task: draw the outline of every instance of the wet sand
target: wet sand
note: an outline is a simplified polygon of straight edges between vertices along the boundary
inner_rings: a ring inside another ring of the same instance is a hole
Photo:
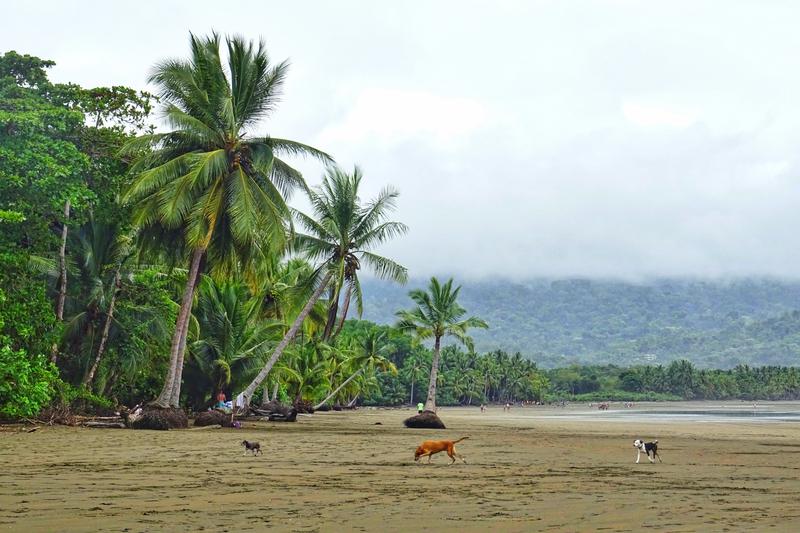
[[[0,531],[420,531],[748,531],[800,531],[800,423],[731,420],[724,422],[613,420],[595,417],[584,406],[566,408],[518,407],[506,414],[497,406],[482,414],[477,408],[441,409],[448,430],[408,430],[400,425],[411,410],[362,410],[345,413],[319,413],[292,424],[246,423],[242,429],[161,432],[50,427],[28,434],[7,427],[0,431]],[[471,437],[457,446],[469,463],[447,466],[447,456],[436,455],[431,466],[413,463],[413,450],[423,439]],[[663,464],[635,463],[634,437],[658,438]],[[260,440],[265,454],[259,457],[242,456],[241,439]],[[569,417],[582,410],[587,416]]]

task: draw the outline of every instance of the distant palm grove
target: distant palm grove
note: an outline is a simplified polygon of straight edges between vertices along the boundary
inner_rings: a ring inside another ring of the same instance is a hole
[[[742,364],[730,370],[700,370],[684,359],[650,367],[631,357],[629,365],[573,366],[545,370],[536,365],[536,353],[519,354],[509,333],[506,349],[476,352],[472,334],[501,326],[466,300],[457,281],[436,277],[403,289],[403,298],[391,310],[387,325],[360,319],[375,278],[402,285],[409,281],[406,267],[380,253],[381,245],[404,236],[409,228],[395,219],[398,190],[384,183],[375,197],[363,197],[363,183],[381,181],[358,167],[338,167],[333,154],[269,130],[290,68],[268,56],[265,44],[238,38],[192,36],[185,58],[155,58],[149,80],[156,94],[118,86],[89,88],[49,81],[50,61],[12,51],[0,56],[0,420],[35,417],[45,410],[98,409],[146,403],[161,409],[205,410],[214,405],[221,394],[253,405],[272,400],[319,409],[360,405],[476,405],[488,402],[639,399],[800,398],[800,375],[787,365],[754,368]],[[299,157],[317,160],[323,169],[319,186],[311,187],[292,163]],[[292,208],[292,198],[306,197],[308,213]]]

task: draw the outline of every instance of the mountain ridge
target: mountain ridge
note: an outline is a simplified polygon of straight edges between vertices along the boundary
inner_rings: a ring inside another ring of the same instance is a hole
[[[459,300],[469,313],[489,322],[490,330],[473,330],[477,351],[501,349],[522,354],[546,367],[580,364],[662,364],[683,357],[702,367],[729,368],[739,364],[799,365],[800,359],[800,282],[753,278],[720,281],[667,279],[648,282],[634,282],[576,279],[532,279],[524,281],[490,280],[461,282],[462,289]],[[396,310],[412,307],[407,291],[428,286],[426,279],[414,278],[404,287],[373,279],[362,281],[364,297],[364,319],[392,324]]]

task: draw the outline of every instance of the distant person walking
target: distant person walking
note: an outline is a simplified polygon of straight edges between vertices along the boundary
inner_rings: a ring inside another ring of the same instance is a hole
[[[417,404],[418,415],[419,414],[421,414],[423,412],[424,408],[424,404],[421,402]]]

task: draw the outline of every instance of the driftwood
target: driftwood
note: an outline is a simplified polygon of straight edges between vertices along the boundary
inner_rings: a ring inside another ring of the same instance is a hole
[[[217,424],[215,425],[200,426],[196,426],[188,429],[191,431],[195,431],[210,430],[219,429],[223,427],[222,425]]]
[[[125,423],[121,421],[116,422],[106,421],[87,421],[83,423],[83,427],[96,428],[106,428],[125,429],[126,427]]]
[[[39,426],[35,426],[35,427],[25,430],[26,433],[31,433],[36,431],[41,427]]]
[[[268,421],[275,422],[295,422],[297,417],[298,413],[293,407],[287,414],[279,413],[276,412],[271,414],[267,417]]]

